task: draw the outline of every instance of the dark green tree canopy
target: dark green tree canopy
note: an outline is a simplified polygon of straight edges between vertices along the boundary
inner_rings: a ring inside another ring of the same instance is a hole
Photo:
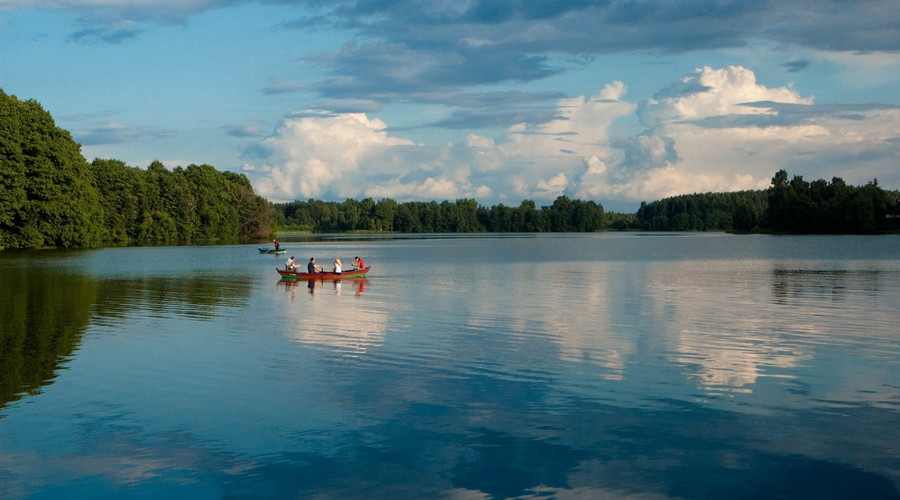
[[[128,243],[191,241],[201,239],[244,239],[268,237],[273,231],[273,211],[271,203],[255,194],[246,176],[220,171],[208,165],[191,165],[186,168],[167,169],[159,162],[154,162],[145,170],[125,165],[122,161],[98,159],[88,164],[81,154],[80,147],[67,131],[56,127],[52,117],[35,100],[21,101],[0,91],[0,248],[77,247],[97,246],[105,242]]]
[[[753,231],[800,234],[814,234],[873,233],[898,229],[900,218],[900,193],[882,190],[874,180],[861,187],[849,186],[839,177],[834,177],[830,183],[823,180],[806,182],[801,175],[790,178],[785,170],[778,170],[771,180],[771,186],[768,190],[682,195],[642,204],[637,214],[641,229],[661,231],[703,231],[707,230],[749,232]]]
[[[532,200],[524,200],[516,209],[502,204],[488,208],[481,206],[473,199],[463,199],[425,202],[413,201],[400,203],[388,198],[377,201],[368,198],[361,201],[329,202],[317,200],[297,201],[275,205],[277,226],[286,229],[316,232],[349,231],[393,231],[405,233],[537,232],[585,232],[602,230],[610,224],[601,204],[591,201],[571,200],[561,195],[552,205],[538,208]]]
[[[81,155],[80,147],[65,130],[58,128],[50,115],[35,100],[21,101],[0,91],[0,248],[28,248],[48,246],[72,247],[97,245],[101,242],[103,233],[99,194],[89,167]]]

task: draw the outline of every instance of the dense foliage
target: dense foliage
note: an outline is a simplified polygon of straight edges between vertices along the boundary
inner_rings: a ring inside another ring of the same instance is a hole
[[[804,233],[869,233],[897,229],[900,222],[900,193],[881,190],[875,181],[861,187],[848,186],[838,177],[830,183],[821,180],[808,183],[798,176],[788,183],[786,171],[780,170],[772,180],[772,187],[766,190],[719,193],[688,194],[642,203],[636,214],[606,213],[601,205],[592,201],[571,200],[561,195],[549,206],[537,207],[533,201],[525,200],[517,208],[500,204],[487,208],[470,199],[438,202],[397,202],[392,199],[333,202],[313,200],[276,204],[276,224],[280,229],[316,232],[365,231],[391,231],[405,233],[490,232],[586,232],[602,230],[705,231]]]
[[[830,184],[823,180],[807,182],[800,176],[795,176],[789,182],[787,172],[781,169],[772,179],[772,186],[768,191],[768,207],[764,215],[763,228],[772,231],[790,233],[872,233],[895,228],[897,219],[897,206],[900,201],[900,194],[880,189],[876,179],[861,187],[847,185],[841,178],[834,177]]]
[[[104,216],[105,240],[116,242],[185,241],[215,239],[231,240],[267,237],[272,231],[272,208],[269,202],[255,194],[246,176],[220,171],[209,165],[190,165],[186,168],[178,167],[170,171],[158,162],[154,162],[145,170],[129,167],[119,161],[95,159],[91,164],[93,174],[100,188]]]
[[[747,231],[754,229],[766,207],[767,201],[766,191],[740,191],[742,192],[720,193],[690,194],[667,198],[648,203],[643,201],[637,213],[638,224],[641,229],[659,231],[728,231],[732,230]]]
[[[868,233],[898,229],[900,193],[882,190],[875,180],[862,187],[848,186],[842,179],[836,177],[829,183],[823,180],[808,182],[798,175],[789,181],[787,172],[780,169],[772,179],[772,185],[768,190],[682,195],[642,204],[637,214],[640,227],[646,230],[680,231],[729,230],[744,232],[755,231],[785,233],[817,233],[821,234]]]
[[[98,244],[104,239],[99,194],[87,164],[80,153],[80,148],[67,131],[57,128],[49,114],[34,100],[23,102],[0,91],[0,248],[26,248],[46,246],[89,246]]]
[[[157,161],[144,170],[127,166],[120,161],[96,159],[89,165],[81,155],[80,148],[67,131],[57,128],[51,116],[34,99],[23,102],[0,91],[0,248],[91,247],[105,242],[128,243],[169,242],[216,238],[233,239],[267,237],[272,231],[272,206],[268,201],[256,195],[246,176],[220,171],[208,165],[192,165],[170,171]]]
[[[559,196],[552,205],[538,209],[533,201],[525,200],[517,207],[508,207],[502,204],[486,208],[471,199],[460,199],[453,202],[406,202],[400,203],[388,198],[376,201],[370,198],[359,201],[349,199],[343,202],[330,202],[313,200],[276,204],[276,224],[282,229],[318,232],[345,231],[394,231],[403,233],[492,232],[583,232],[600,230],[608,225],[603,206],[592,201],[571,200],[565,196]]]

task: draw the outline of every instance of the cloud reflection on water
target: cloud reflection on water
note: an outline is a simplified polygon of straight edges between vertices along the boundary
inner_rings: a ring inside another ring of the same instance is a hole
[[[325,280],[282,280],[277,284],[290,294],[291,308],[287,317],[288,326],[285,330],[291,340],[309,345],[333,348],[349,354],[359,354],[381,345],[384,339],[388,321],[387,314],[379,309],[368,307],[350,307],[342,301],[358,299],[365,291],[368,281],[364,279],[327,279]]]

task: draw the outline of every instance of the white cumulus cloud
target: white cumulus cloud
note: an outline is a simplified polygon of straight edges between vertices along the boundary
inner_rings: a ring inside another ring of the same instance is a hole
[[[359,179],[365,179],[367,173],[362,163],[365,159],[381,152],[390,147],[412,145],[411,141],[390,136],[385,130],[386,126],[380,119],[370,119],[362,113],[344,114],[334,114],[318,111],[307,111],[302,116],[285,118],[273,135],[262,142],[261,147],[269,154],[262,166],[249,163],[244,167],[248,172],[263,171],[267,176],[257,180],[255,187],[262,196],[278,199],[319,198],[326,196],[347,197],[358,196],[363,185]]]
[[[649,126],[676,121],[734,114],[763,114],[769,112],[764,109],[747,108],[744,104],[752,102],[769,101],[785,103],[812,104],[813,98],[802,98],[789,86],[771,89],[757,83],[754,71],[738,66],[730,66],[726,68],[715,69],[708,67],[699,68],[676,84],[661,92],[661,96],[650,100],[642,107],[641,116],[645,124]]]
[[[790,86],[771,88],[759,84],[752,70],[737,66],[716,69],[706,67],[698,69],[641,106],[639,113],[643,122],[650,127],[646,138],[634,143],[648,161],[632,166],[632,177],[623,191],[629,198],[651,200],[685,193],[766,188],[774,172],[783,168],[791,174],[813,179],[841,176],[854,183],[864,183],[866,179],[849,176],[860,162],[872,172],[889,171],[889,159],[896,151],[899,126],[897,109],[874,106],[856,109],[850,106],[816,106],[812,97],[804,97]],[[667,141],[671,146],[671,156],[661,165],[648,159],[660,157],[660,145]]]
[[[607,203],[633,204],[686,193],[765,189],[774,173],[782,168],[811,180],[838,176],[859,185],[875,177],[897,185],[896,160],[900,147],[900,108],[881,105],[818,105],[788,85],[771,88],[759,83],[753,71],[736,65],[722,68],[701,67],[639,105],[623,100],[627,89],[622,82],[609,83],[592,96],[557,100],[553,118],[542,122],[516,124],[494,139],[471,133],[462,142],[434,146],[421,144],[390,134],[385,123],[361,113],[349,114],[307,112],[286,118],[274,133],[259,145],[260,161],[249,161],[245,168],[259,193],[273,200],[387,197],[400,201],[453,199],[471,197],[487,205],[499,202],[516,205],[525,198],[547,203],[561,195]],[[639,116],[647,128],[632,136],[610,137],[614,120]]]

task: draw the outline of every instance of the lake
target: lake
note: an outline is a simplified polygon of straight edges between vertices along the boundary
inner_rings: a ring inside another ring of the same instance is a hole
[[[329,235],[282,238],[288,256],[259,255],[254,244],[0,252],[0,499],[111,498],[686,498],[899,498],[900,487],[900,236],[777,236],[710,233],[601,233],[597,234],[366,236]],[[328,268],[336,256],[348,267],[357,254],[373,268],[366,280],[281,281],[275,270],[292,254],[303,264],[312,256]]]

